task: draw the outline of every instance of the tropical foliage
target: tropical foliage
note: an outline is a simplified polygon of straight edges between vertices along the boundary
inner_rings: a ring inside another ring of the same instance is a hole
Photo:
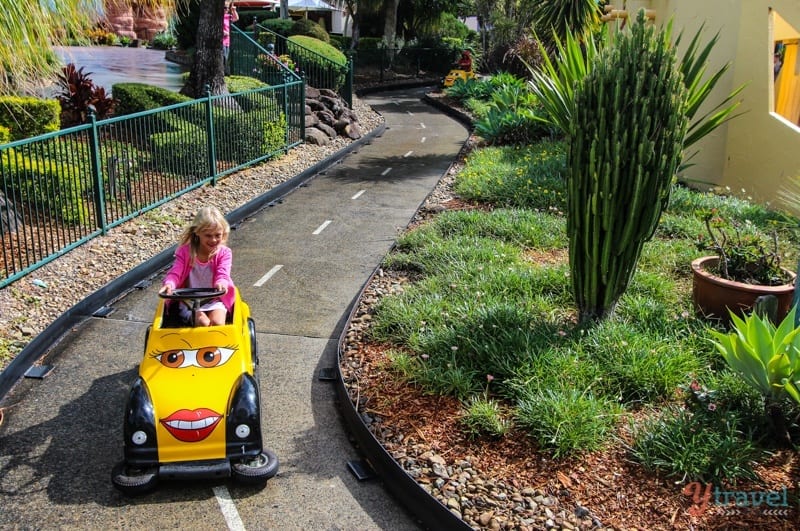
[[[563,41],[555,40],[555,55],[551,57],[545,53],[541,66],[528,65],[531,78],[531,89],[537,96],[546,112],[544,118],[567,135],[575,106],[574,98],[575,86],[590,73],[594,59],[608,44],[608,37],[600,33],[600,38],[582,39],[568,31]],[[703,26],[694,35],[679,60],[679,69],[683,76],[683,82],[687,89],[685,113],[690,122],[684,142],[684,149],[689,148],[721,125],[736,116],[735,112],[740,103],[736,98],[744,86],[736,88],[717,102],[711,102],[709,98],[720,79],[731,66],[727,63],[712,73],[707,72],[708,58],[719,38],[719,33],[702,46],[701,39],[703,31]],[[689,160],[697,151],[690,151],[684,158],[678,172],[687,169]],[[673,46],[678,50],[683,37],[682,31],[676,38]],[[673,30],[670,23],[664,30],[667,39]],[[710,104],[711,108],[701,115],[699,110]]]

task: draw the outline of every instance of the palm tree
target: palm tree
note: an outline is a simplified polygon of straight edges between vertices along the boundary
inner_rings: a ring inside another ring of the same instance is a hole
[[[0,22],[0,63],[3,67],[0,71],[0,94],[9,94],[30,93],[42,85],[42,80],[51,76],[58,68],[58,62],[52,51],[52,45],[61,43],[71,34],[77,34],[99,16],[99,0],[62,0],[51,2],[21,2],[17,0],[0,0],[0,8],[4,14]]]
[[[36,0],[30,1],[0,0],[0,9],[4,14],[0,22],[0,94],[29,94],[53,79],[60,66],[52,47],[62,44],[72,36],[80,35],[100,17],[103,11],[104,0]],[[173,9],[177,0],[115,0],[149,7],[158,6]]]

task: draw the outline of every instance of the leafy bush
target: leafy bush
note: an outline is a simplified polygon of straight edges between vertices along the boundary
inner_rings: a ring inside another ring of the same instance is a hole
[[[86,36],[92,44],[112,46],[116,44],[118,39],[114,33],[105,30],[101,28],[95,28],[87,31]]]
[[[225,79],[229,92],[234,93],[243,92],[262,88],[268,86],[266,83],[256,78],[245,76],[226,76]]]
[[[175,48],[178,44],[178,39],[172,32],[166,31],[165,32],[161,32],[154,36],[151,41],[150,44],[153,48],[163,50],[169,50]]]
[[[10,129],[4,126],[0,126],[0,144],[10,143],[11,139]]]
[[[84,72],[84,67],[76,68],[75,63],[70,63],[62,68],[62,72],[58,76],[57,81],[60,92],[57,97],[61,104],[61,127],[69,127],[85,123],[89,120],[90,109],[94,109],[97,119],[109,118],[113,113],[117,102],[106,93],[104,87],[94,85],[89,76],[93,73]]]
[[[61,106],[57,99],[48,100],[31,97],[0,96],[0,126],[6,127],[9,131],[11,141],[19,140],[52,132],[59,131]]]
[[[521,107],[523,108],[501,110],[489,104],[483,117],[476,120],[474,124],[475,133],[482,138],[490,145],[524,145],[552,135],[554,131],[546,124],[542,122],[536,109]]]
[[[218,159],[233,161],[237,163],[243,163],[259,157],[263,154],[262,147],[264,137],[262,112],[244,112],[238,109],[214,108],[214,122],[215,130],[218,140],[216,148]]]
[[[491,95],[495,88],[492,84],[486,81],[477,79],[472,79],[465,81],[458,78],[454,84],[445,90],[445,94],[457,101],[462,103],[470,99],[475,99],[485,101],[491,100]]]
[[[275,152],[286,146],[287,140],[286,136],[287,130],[287,123],[285,114],[282,113],[279,119],[274,121],[268,121],[263,124],[264,131],[263,136],[262,152],[265,154]]]
[[[88,176],[82,174],[81,166],[75,165],[63,160],[31,159],[11,148],[0,153],[0,163],[3,177],[2,186],[6,193],[16,202],[35,205],[54,218],[68,223],[78,224],[83,223],[89,218],[83,200],[85,183],[89,181]]]
[[[257,90],[270,86],[256,78],[241,76],[231,76],[225,78],[228,88],[231,93],[246,93],[236,97],[236,100],[241,108],[246,112],[255,111],[265,112],[268,117],[279,116],[280,110],[277,106],[276,95],[274,91],[270,90]]]

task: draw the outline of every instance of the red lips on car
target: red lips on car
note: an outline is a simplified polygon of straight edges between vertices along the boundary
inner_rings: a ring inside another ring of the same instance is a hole
[[[223,416],[214,411],[206,408],[200,408],[193,410],[181,409],[160,421],[166,430],[177,439],[183,442],[198,442],[208,437],[220,421]]]

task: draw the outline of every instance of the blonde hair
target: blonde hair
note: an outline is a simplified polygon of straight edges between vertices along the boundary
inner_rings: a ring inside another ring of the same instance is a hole
[[[180,239],[180,244],[190,244],[190,250],[191,262],[193,265],[199,246],[199,238],[196,233],[204,230],[218,228],[222,229],[223,235],[221,243],[226,245],[230,231],[230,227],[227,221],[220,211],[216,207],[210,206],[198,210],[191,225],[185,229]]]

